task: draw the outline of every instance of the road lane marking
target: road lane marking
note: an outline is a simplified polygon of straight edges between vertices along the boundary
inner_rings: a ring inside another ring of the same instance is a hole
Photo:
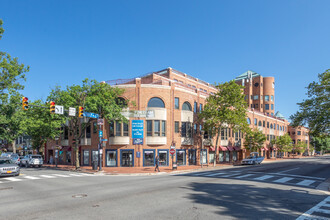
[[[253,175],[255,174],[245,174],[245,175],[234,177],[235,178],[243,178],[248,177]]]
[[[6,177],[8,178],[3,178],[3,179],[15,182],[18,181],[22,181],[22,179],[20,179],[13,177]]]
[[[277,172],[278,174],[288,172],[293,170],[300,169],[300,167],[296,167],[298,168],[294,168],[292,169],[286,170],[279,172]]]
[[[321,216],[317,216],[316,214],[318,211],[318,213],[330,214],[330,210],[326,210],[320,208],[324,206],[327,207],[327,201],[329,204],[330,200],[330,196],[329,196],[322,201],[304,213],[295,220],[299,220],[314,219],[329,219],[329,218]],[[327,212],[325,213],[324,211],[325,211]],[[317,212],[315,213],[313,212]]]
[[[34,180],[37,179],[41,179],[39,177],[31,176],[24,176],[23,178]]]
[[[207,172],[205,172],[201,173],[191,174],[194,176],[199,176],[205,174]]]
[[[40,177],[49,178],[57,178],[55,176],[45,175],[40,175]]]
[[[71,177],[69,175],[57,174],[52,174],[53,176],[64,177]]]
[[[235,174],[230,174],[222,176],[223,177],[231,177],[237,175],[239,175],[239,173],[233,173]]]
[[[81,177],[84,175],[78,174],[69,174],[70,176]]]
[[[222,172],[218,173],[214,173],[207,175],[203,175],[206,176],[213,176],[225,174],[226,173],[220,173]]]
[[[308,176],[297,175],[289,174],[273,173],[267,173],[269,174],[276,175],[287,176],[294,177],[298,177],[308,179],[323,180],[327,179],[325,178],[316,177]],[[265,172],[249,172],[252,173],[261,174]]]
[[[265,175],[260,177],[254,178],[254,180],[264,180],[274,177],[274,176],[269,175]]]
[[[294,178],[288,177],[284,177],[280,179],[278,179],[272,182],[279,183],[284,183],[289,181],[293,179]]]
[[[315,182],[314,180],[304,180],[300,182],[295,185],[305,186],[308,186]]]

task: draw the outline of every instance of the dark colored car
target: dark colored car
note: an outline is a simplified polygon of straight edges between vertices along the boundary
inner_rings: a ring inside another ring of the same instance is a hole
[[[9,158],[7,157],[0,157],[0,177],[5,176],[18,176],[20,173],[20,167]]]

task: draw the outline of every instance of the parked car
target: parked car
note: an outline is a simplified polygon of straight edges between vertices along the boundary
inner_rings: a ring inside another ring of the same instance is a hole
[[[7,157],[0,157],[0,177],[3,176],[18,176],[20,173],[20,167],[9,158]]]
[[[245,159],[242,160],[241,164],[244,165],[246,164],[249,165],[261,164],[261,163],[264,159],[264,157],[260,156],[259,155],[257,152],[253,152],[249,154],[251,155]]]
[[[29,167],[32,166],[37,167],[35,166],[41,167],[43,163],[43,160],[41,155],[27,155],[22,159],[20,161],[21,166]]]
[[[4,152],[6,153],[2,153],[1,156],[2,157],[9,157],[14,153],[12,152]]]
[[[18,154],[11,154],[10,156],[11,160],[17,164],[18,165],[20,165],[20,158]]]

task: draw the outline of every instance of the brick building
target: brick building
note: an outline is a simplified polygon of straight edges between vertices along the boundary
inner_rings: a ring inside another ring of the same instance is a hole
[[[125,111],[129,123],[123,123],[118,121],[106,122],[103,127],[103,137],[109,141],[103,143],[102,156],[103,166],[135,166],[139,167],[146,166],[154,166],[156,154],[160,157],[160,166],[172,166],[172,161],[180,165],[196,165],[214,163],[215,148],[211,145],[215,141],[206,133],[202,134],[202,128],[197,119],[198,114],[203,108],[207,97],[217,91],[213,85],[171,68],[167,68],[141,77],[128,80],[107,81],[111,85],[126,90],[121,98],[132,102]],[[288,131],[288,121],[274,116],[274,108],[266,109],[265,104],[274,104],[274,77],[262,77],[258,74],[252,75],[256,77],[253,86],[246,86],[245,91],[248,96],[249,106],[259,108],[249,108],[247,115],[251,127],[255,127],[263,131],[267,138],[262,154],[269,158],[276,156],[276,149],[269,144],[272,139],[283,134]],[[242,133],[234,132],[229,128],[221,131],[221,139],[219,149],[219,161],[225,163],[234,162],[245,157],[248,152],[243,146]],[[97,148],[99,141],[96,120],[86,128],[84,138],[80,141],[79,155],[82,166],[91,164],[93,160],[97,160],[98,154]],[[63,134],[58,143],[52,142],[47,143],[46,159],[49,160],[50,155],[54,155],[54,150],[59,144],[60,155],[59,162],[66,164],[73,163],[74,157],[71,146],[72,140],[65,128]],[[261,97],[267,95],[271,98],[265,102],[249,97],[257,95]],[[237,80],[244,84],[252,84],[244,78],[243,74]],[[175,157],[171,157],[170,152],[171,146],[175,148]],[[250,77],[249,71],[246,76]],[[260,85],[255,86],[256,82]]]

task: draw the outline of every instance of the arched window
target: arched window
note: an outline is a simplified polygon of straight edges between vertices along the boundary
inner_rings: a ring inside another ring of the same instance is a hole
[[[260,126],[262,126],[262,122],[260,121],[259,120],[258,126],[262,127]]]
[[[273,129],[273,124],[271,123],[270,125],[270,129]]]
[[[153,98],[151,98],[148,103],[148,107],[152,107],[165,108],[165,105],[162,99],[155,97]]]
[[[250,124],[251,124],[251,122],[250,118],[247,118],[247,123]]]
[[[255,117],[254,121],[254,125],[257,125],[257,119]]]
[[[189,102],[184,102],[182,106],[182,110],[191,111],[192,111],[192,108]]]

